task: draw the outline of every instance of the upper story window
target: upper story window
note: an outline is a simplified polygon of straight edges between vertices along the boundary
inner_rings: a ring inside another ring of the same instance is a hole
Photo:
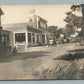
[[[30,22],[34,22],[34,18],[32,17],[31,17],[27,20]]]
[[[39,29],[46,29],[47,27],[47,21],[43,20],[45,19],[39,18],[38,23]]]
[[[40,26],[41,28],[45,28],[46,30],[46,23],[44,23],[40,21]]]
[[[33,22],[32,17],[31,19],[30,17],[29,22]]]

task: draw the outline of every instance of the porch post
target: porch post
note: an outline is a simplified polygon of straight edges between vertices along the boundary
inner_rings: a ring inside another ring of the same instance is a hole
[[[26,43],[25,47],[25,51],[27,51],[28,47],[28,32],[25,32],[25,39]]]
[[[32,32],[31,33],[31,48],[33,44]]]
[[[45,32],[45,44],[47,44],[47,37]]]
[[[14,44],[15,47],[15,31],[13,34]]]
[[[37,34],[35,32],[35,45],[37,45]]]

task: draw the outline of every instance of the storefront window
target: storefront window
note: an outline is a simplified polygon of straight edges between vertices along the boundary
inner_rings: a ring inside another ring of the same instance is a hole
[[[33,44],[35,44],[35,34],[34,33],[32,34]]]
[[[9,36],[7,36],[7,42],[10,42]]]
[[[15,36],[15,43],[25,43],[25,33],[16,33]]]
[[[31,33],[28,33],[28,43],[31,43]]]
[[[45,43],[45,35],[42,35],[42,42]]]
[[[37,35],[37,43],[39,43],[39,35]]]

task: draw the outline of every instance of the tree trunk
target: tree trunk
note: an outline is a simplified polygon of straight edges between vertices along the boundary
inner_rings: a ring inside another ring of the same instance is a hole
[[[82,31],[83,43],[84,41],[84,4],[81,4],[82,8],[81,10],[82,14]]]

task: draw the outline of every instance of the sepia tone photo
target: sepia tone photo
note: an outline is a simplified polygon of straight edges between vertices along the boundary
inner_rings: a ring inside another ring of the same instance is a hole
[[[68,4],[66,5],[0,5],[0,80],[63,80],[80,79],[84,79],[84,4]]]

